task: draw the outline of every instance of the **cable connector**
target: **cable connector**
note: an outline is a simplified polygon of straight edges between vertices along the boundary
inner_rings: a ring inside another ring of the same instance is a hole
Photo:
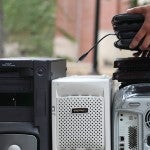
[[[104,36],[99,40],[98,41],[98,42],[93,45],[95,46],[92,47],[85,53],[80,57],[79,58],[77,62],[81,61],[88,55],[90,51],[94,49],[95,47],[96,46],[105,38],[111,35],[117,35],[115,34],[108,34]]]

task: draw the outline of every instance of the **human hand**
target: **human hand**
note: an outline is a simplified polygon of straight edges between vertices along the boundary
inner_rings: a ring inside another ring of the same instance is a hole
[[[138,46],[139,43],[142,39],[143,41],[141,45],[140,48],[142,51],[139,52],[139,54],[143,53],[143,49],[144,50],[150,50],[150,46],[149,48],[150,44],[150,5],[143,5],[145,6],[135,7],[127,10],[127,13],[139,13],[144,15],[145,19],[145,20],[142,26],[135,36],[130,44],[130,48],[136,48],[134,47]],[[148,53],[150,52],[146,52],[144,53]]]

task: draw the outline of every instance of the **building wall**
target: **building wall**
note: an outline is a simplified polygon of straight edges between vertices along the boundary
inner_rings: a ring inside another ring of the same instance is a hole
[[[73,59],[74,59],[78,58],[81,54],[90,48],[93,44],[94,24],[93,25],[94,20],[94,16],[95,2],[92,1],[94,0],[58,0],[57,6],[56,23],[57,28],[56,29],[56,34],[54,47],[55,49],[56,55],[60,54],[61,55],[67,55]],[[88,60],[90,60],[92,56],[89,56]],[[65,43],[63,47],[62,46],[63,43]]]
[[[101,4],[100,19],[100,30],[108,30],[112,29],[111,20],[114,15],[121,13],[125,13],[127,8],[129,7],[129,0],[101,0]]]
[[[95,6],[96,0],[57,0],[57,4],[56,23],[56,33],[54,45],[55,54],[58,56],[58,55],[62,56],[66,56],[74,60],[76,59],[82,54],[92,47],[94,40],[94,36]],[[129,6],[129,0],[100,0],[100,18],[99,33],[100,35],[104,33],[113,32],[111,24],[111,20],[113,16],[119,13],[124,13]],[[91,62],[92,60],[92,53],[90,53],[86,59],[83,61]]]

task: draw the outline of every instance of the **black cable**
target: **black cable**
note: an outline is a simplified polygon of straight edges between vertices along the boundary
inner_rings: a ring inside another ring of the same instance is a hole
[[[98,41],[98,42],[94,44],[94,46],[92,47],[85,53],[80,57],[79,57],[78,61],[82,61],[88,54],[89,52],[95,48],[95,46],[96,46],[105,38],[108,36],[113,35],[117,35],[115,34],[108,34],[104,36],[99,40]]]

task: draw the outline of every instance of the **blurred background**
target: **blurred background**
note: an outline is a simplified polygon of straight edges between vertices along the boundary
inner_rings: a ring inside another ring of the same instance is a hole
[[[78,58],[84,53],[92,47],[98,39],[109,33],[113,33],[111,22],[112,17],[117,14],[125,13],[127,9],[133,7],[150,3],[150,0],[23,0],[25,1],[17,0],[0,0],[0,57],[14,57],[25,56],[56,57],[68,59],[67,60],[68,75],[77,74],[106,74],[111,75],[114,70],[113,67],[113,62],[116,58],[131,57],[133,52],[127,51],[122,51],[114,47],[113,44],[116,40],[116,36],[110,36],[105,39],[82,61],[77,63]]]

